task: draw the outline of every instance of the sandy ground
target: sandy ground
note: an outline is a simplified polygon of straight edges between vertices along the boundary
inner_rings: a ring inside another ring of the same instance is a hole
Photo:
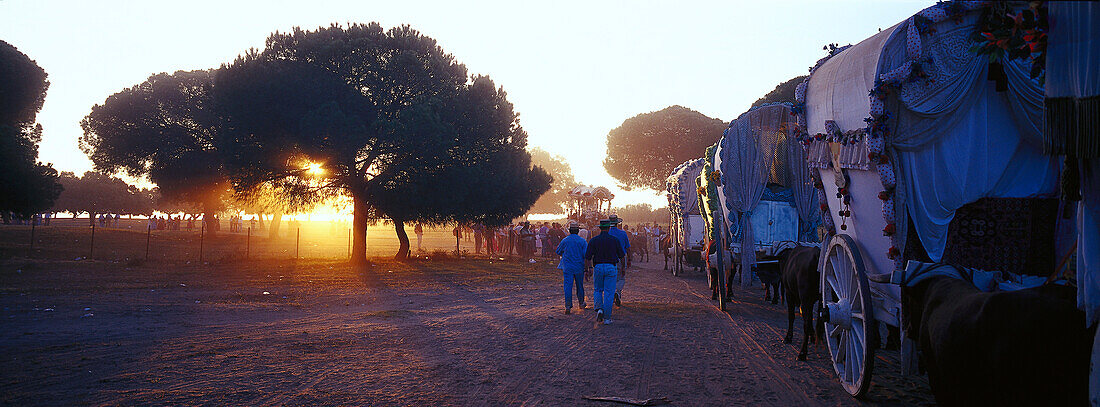
[[[930,403],[931,395],[923,378],[899,378],[896,353],[882,352],[867,402],[851,399],[836,382],[824,346],[811,348],[808,362],[796,362],[797,345],[781,343],[786,313],[777,306],[763,303],[760,290],[738,290],[727,314],[710,301],[703,274],[673,277],[656,262],[641,265],[628,276],[623,307],[615,310],[614,325],[597,325],[592,310],[564,315],[560,275],[552,264],[481,260],[397,263],[377,261],[373,268],[354,269],[339,261],[278,261],[131,267],[121,263],[7,259],[0,266],[0,405],[541,405],[615,405],[582,400],[581,396],[667,397],[673,405],[909,405]]]

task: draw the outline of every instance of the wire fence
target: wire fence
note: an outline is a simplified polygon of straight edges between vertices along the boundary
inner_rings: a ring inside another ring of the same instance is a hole
[[[44,259],[164,262],[176,263],[205,262],[246,259],[348,259],[351,254],[352,232],[345,223],[319,222],[285,222],[278,228],[279,232],[273,236],[270,227],[260,228],[246,224],[236,231],[224,226],[212,232],[198,222],[191,229],[183,225],[177,230],[152,229],[146,219],[120,219],[117,225],[108,227],[97,222],[90,224],[88,218],[66,219],[53,218],[48,225],[0,225],[0,258],[23,257]],[[450,229],[425,228],[422,239],[418,241],[411,224],[407,228],[412,253],[452,253],[456,250],[469,253],[475,252],[475,242],[471,235],[457,240]],[[394,256],[399,248],[399,241],[392,225],[379,223],[368,226],[367,235],[367,256]]]

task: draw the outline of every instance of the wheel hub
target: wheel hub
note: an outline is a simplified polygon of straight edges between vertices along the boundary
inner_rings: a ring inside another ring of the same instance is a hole
[[[837,326],[843,329],[849,330],[852,326],[851,321],[851,305],[849,299],[842,299],[838,302],[830,302],[826,304],[823,312],[826,322]]]

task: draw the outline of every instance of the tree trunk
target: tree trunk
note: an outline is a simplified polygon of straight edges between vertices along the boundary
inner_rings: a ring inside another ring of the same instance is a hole
[[[282,212],[276,212],[273,216],[272,220],[270,223],[269,235],[269,239],[274,239],[279,237],[279,229],[281,224]]]
[[[410,252],[410,244],[408,236],[404,228],[404,221],[395,219],[394,224],[397,236],[399,240],[399,248],[398,252],[395,256],[395,260],[403,260],[408,259]]]
[[[367,216],[367,206],[364,198],[360,197],[353,197],[353,215],[352,228],[353,232],[351,262],[358,265],[366,264],[366,249],[367,225],[368,221]]]
[[[265,228],[264,218],[264,214],[259,213],[255,213],[257,214],[253,214],[258,221],[258,226],[261,231]]]

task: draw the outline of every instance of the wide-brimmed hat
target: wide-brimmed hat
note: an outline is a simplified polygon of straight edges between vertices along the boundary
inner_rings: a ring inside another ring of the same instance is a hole
[[[605,220],[600,220],[599,227],[602,228],[609,228],[615,225],[616,221],[611,220],[613,219],[603,219]]]
[[[623,221],[615,214],[611,214],[608,220],[608,221],[612,223],[613,224],[621,223]]]

